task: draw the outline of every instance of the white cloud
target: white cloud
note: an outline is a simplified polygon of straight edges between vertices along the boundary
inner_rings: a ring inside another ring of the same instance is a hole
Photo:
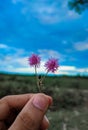
[[[5,57],[9,59],[6,59],[5,63],[6,62],[9,64],[20,66],[26,66],[24,67],[28,66],[28,57],[22,57],[12,58],[15,56],[10,57],[12,56],[8,57]]]
[[[0,49],[4,49],[5,53],[6,54],[4,54],[0,52],[0,57],[1,55],[0,60],[0,66],[1,70],[3,67],[4,69],[7,68],[8,69],[10,65],[10,70],[11,68],[11,67],[15,67],[15,68],[19,66],[22,67],[26,66],[24,67],[28,66],[28,56],[27,58],[28,54],[27,56],[28,52],[27,52],[23,49],[19,49],[14,47],[8,46],[5,44],[0,44]]]
[[[56,72],[57,75],[73,75],[74,73],[75,71],[76,73],[76,67],[74,66],[60,66],[58,70]]]
[[[64,2],[58,1],[59,2],[53,1],[52,4],[47,4],[46,0],[45,2],[44,0],[41,5],[41,3],[39,4],[35,2],[34,4],[33,2],[32,9],[32,10],[35,15],[35,17],[37,17],[40,21],[44,23],[51,24],[57,23],[65,20],[76,19],[82,16],[73,11],[69,11],[68,6],[68,1],[62,1]]]
[[[65,71],[59,71],[59,74],[57,72],[54,74],[58,75],[56,74],[60,75],[69,75],[69,72]]]
[[[58,75],[62,74],[63,76],[63,74],[70,75],[75,75],[79,74],[82,75],[86,75],[84,74],[88,75],[88,68],[77,68],[74,66],[60,66],[56,73]]]
[[[76,67],[74,66],[62,66],[58,69],[61,71],[75,71],[76,69]]]
[[[88,68],[77,68],[73,66],[61,66],[55,73],[54,75],[79,75],[77,74],[84,75],[88,75]],[[5,71],[18,73],[22,73],[26,74],[25,73],[30,74],[33,73],[31,74],[35,74],[35,72],[34,67],[27,66],[25,67],[26,66],[22,67],[16,67],[16,68],[12,66],[8,66],[8,68],[4,68],[7,70]],[[46,74],[45,67],[44,66],[44,62],[40,63],[43,65],[39,66],[41,67],[37,69],[39,75],[41,73]],[[53,74],[51,72],[48,74]]]
[[[43,49],[39,49],[38,52],[40,53],[41,57],[45,58],[49,58],[53,57],[56,58],[60,58],[61,54],[54,50]]]
[[[9,52],[6,56],[3,55],[4,58],[2,58],[4,59],[0,58],[0,71],[16,72],[21,73],[34,73],[34,68],[29,66],[28,61],[28,59],[29,53],[22,49],[20,49],[13,47],[8,46],[4,44],[0,44],[1,45],[0,47],[6,50],[9,50],[7,49],[8,47],[10,51]],[[45,49],[43,50],[41,49],[37,51],[38,53],[41,57],[41,64],[39,69],[38,67],[38,73],[46,73],[45,70],[45,69],[44,65],[47,59],[52,57],[62,59],[63,62],[65,59],[64,55],[61,54],[54,50],[49,50]],[[71,75],[82,74],[80,75],[87,74],[88,76],[88,68],[77,68],[74,66],[60,66],[56,73],[54,73],[58,75],[63,74],[61,75],[65,74],[64,75],[66,74],[67,75]],[[14,53],[12,53],[13,51],[14,49]],[[31,55],[31,52],[30,53]]]
[[[28,67],[28,60],[29,52],[25,51],[24,49],[20,49],[19,47],[19,49],[14,47],[8,46],[4,44],[1,44],[1,47],[5,49],[6,53],[6,55],[2,54],[4,55],[1,57],[4,57],[0,59],[0,65],[3,66],[10,66],[8,65],[13,66]],[[61,63],[64,59],[64,56],[56,51],[54,50],[40,49],[37,51],[39,55],[40,55],[42,59],[40,60],[42,60],[42,64],[40,70],[43,71],[42,69],[43,67],[44,62],[49,58],[53,58],[53,57],[61,60],[60,61]],[[8,49],[7,48],[9,48],[9,52]],[[30,53],[31,55],[31,52]]]
[[[0,49],[8,49],[10,48],[6,45],[2,43],[0,43]]]
[[[49,58],[54,58],[58,59],[60,63],[66,60],[66,55],[64,55],[55,50],[41,49],[39,49],[38,52],[43,59],[43,60],[47,60]]]
[[[88,38],[87,40],[78,42],[74,44],[74,48],[79,51],[81,51],[88,50]]]
[[[13,66],[19,66],[21,67],[26,66],[24,67],[28,66],[28,57],[26,56],[21,56],[17,55],[19,56],[16,55],[16,57],[13,53],[13,55],[8,55],[6,56],[2,59],[0,59],[0,66],[10,66],[8,65]]]
[[[29,68],[21,67],[23,68],[20,67],[18,68],[8,68],[9,73],[10,72],[21,73],[29,73],[27,74],[31,73],[34,73],[34,68]]]
[[[80,68],[79,67],[78,72],[82,73],[86,72],[84,73],[88,73],[88,68]]]
[[[81,15],[79,15],[73,11],[69,11],[68,6],[68,1],[51,1],[51,2],[50,4],[48,0],[41,0],[43,1],[39,0],[32,1],[26,0],[12,0],[12,3],[15,4],[19,2],[20,2],[24,5],[23,6],[21,10],[22,14],[25,14],[23,15],[27,16],[28,21],[30,18],[30,14],[34,17],[36,17],[41,23],[46,24],[52,24],[60,22],[66,20],[71,19],[75,19],[81,17]]]
[[[25,51],[24,49],[19,49],[15,47],[12,47],[2,43],[0,43],[0,49],[3,49],[7,51],[13,51],[15,52],[15,56],[16,54],[17,56],[22,54],[26,52]],[[8,52],[8,53],[9,53],[10,52]]]
[[[13,72],[17,73],[15,72],[20,73],[26,73],[30,74],[31,73],[35,73],[35,71],[34,67],[30,67],[28,64],[27,58],[26,61],[24,58],[22,63],[22,61],[17,61],[19,60],[13,61],[17,63],[17,62],[23,65],[19,67],[17,65],[17,67],[13,65],[8,64],[6,67],[5,69],[4,67],[4,71]],[[41,65],[38,69],[37,67],[37,72],[40,73],[45,73],[45,67],[44,66],[45,62],[43,61],[42,60]]]
[[[50,24],[55,23],[56,23],[60,20],[59,11],[60,11],[56,6],[54,1],[52,4],[47,4],[47,2],[43,2],[41,5],[41,3],[39,4],[35,2],[32,6],[32,11],[36,18],[38,18],[41,22],[48,23],[52,23]]]

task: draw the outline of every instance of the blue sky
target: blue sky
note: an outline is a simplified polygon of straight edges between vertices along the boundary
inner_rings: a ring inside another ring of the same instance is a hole
[[[73,10],[69,10],[68,5],[68,0],[14,0],[5,0],[1,0],[0,3],[0,70],[1,72],[22,73],[34,73],[34,68],[30,68],[28,64],[28,57],[33,53],[39,54],[40,55],[42,60],[40,68],[37,70],[41,73],[45,73],[45,69],[43,66],[47,59],[53,57],[58,58],[60,66],[56,74],[77,75],[75,74],[86,75],[88,76],[88,16],[88,10],[86,10],[81,14],[80,15],[76,12]]]

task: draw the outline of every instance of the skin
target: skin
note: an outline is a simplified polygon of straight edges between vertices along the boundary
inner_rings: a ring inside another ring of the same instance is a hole
[[[17,95],[7,96],[1,99],[0,102],[0,130],[8,130],[6,129],[11,130],[44,130],[48,129],[49,125],[49,122],[45,115],[46,112],[48,108],[51,104],[52,102],[52,98],[44,94],[40,93],[38,94],[31,94]]]

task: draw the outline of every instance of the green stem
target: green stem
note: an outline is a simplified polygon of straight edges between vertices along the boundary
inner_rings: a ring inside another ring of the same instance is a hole
[[[48,70],[45,75],[42,77],[41,81],[42,83],[45,79],[48,73]]]
[[[39,81],[37,73],[37,68],[35,64],[35,70],[36,80],[37,86],[39,90],[39,92],[41,92],[41,88],[39,84]]]

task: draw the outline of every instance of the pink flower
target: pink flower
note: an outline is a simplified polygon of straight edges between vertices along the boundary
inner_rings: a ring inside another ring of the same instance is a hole
[[[55,72],[58,68],[59,67],[58,62],[58,60],[53,58],[49,59],[45,64],[46,69],[48,72],[52,71],[50,72]]]
[[[29,59],[28,58],[30,66],[34,66],[38,67],[40,64],[40,60],[41,60],[39,56],[35,54],[32,54],[31,58],[30,56]]]

